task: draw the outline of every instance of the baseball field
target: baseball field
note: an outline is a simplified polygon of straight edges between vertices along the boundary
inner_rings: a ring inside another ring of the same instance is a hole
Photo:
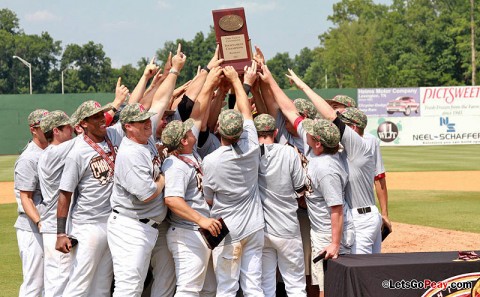
[[[393,223],[393,232],[385,241],[382,247],[383,252],[402,252],[464,250],[480,250],[480,222],[478,218],[480,213],[480,145],[462,145],[460,146],[404,147],[382,147],[382,152],[387,172],[387,181],[389,192],[389,207],[390,217]],[[0,156],[0,288],[0,296],[17,296],[22,277],[15,232],[13,227],[16,217],[16,207],[13,191],[13,165],[17,156]]]

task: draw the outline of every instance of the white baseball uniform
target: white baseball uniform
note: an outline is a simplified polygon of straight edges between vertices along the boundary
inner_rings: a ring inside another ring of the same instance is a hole
[[[70,214],[72,221],[71,235],[78,239],[78,245],[71,250],[72,266],[67,285],[64,292],[64,296],[110,296],[110,292],[113,275],[113,267],[111,255],[107,240],[107,220],[111,213],[110,198],[113,186],[113,178],[108,164],[85,140],[81,135],[65,160],[65,164],[60,185],[60,190],[72,193],[76,192],[77,196]],[[119,147],[124,133],[119,122],[111,127],[107,128],[107,134],[115,150]],[[105,151],[109,158],[114,159],[107,143],[104,141],[96,144]]]
[[[355,227],[355,242],[352,248],[352,254],[363,254],[376,253],[380,252],[381,244],[381,229],[382,221],[381,216],[375,204],[375,198],[373,190],[373,186],[375,173],[375,161],[372,149],[367,140],[365,140],[347,125],[340,123],[344,125],[344,131],[341,140],[344,149],[340,154],[342,159],[348,168],[349,178],[349,182],[347,186],[346,199],[349,206],[352,210],[352,214]],[[337,118],[336,123],[340,122]]]
[[[42,225],[41,231],[44,244],[44,284],[45,290],[44,297],[57,296],[62,296],[67,283],[70,270],[71,262],[69,253],[65,254],[56,250],[55,248],[57,237],[57,209],[59,193],[59,186],[65,162],[65,157],[73,147],[77,138],[55,145],[50,144],[43,152],[38,163],[38,173],[40,185],[43,196],[44,213],[41,215]]]
[[[204,291],[202,295],[206,295],[215,296],[216,288],[216,283],[205,283],[205,281],[211,256],[211,251],[206,245],[198,230],[199,226],[192,222],[184,219],[171,210],[169,213],[170,227],[167,233],[167,241],[168,247],[172,254],[175,262],[175,270],[177,285],[176,296],[198,296],[205,284],[208,292]],[[172,197],[178,197],[183,198],[188,206],[205,217],[210,217],[210,209],[202,193],[201,172],[194,167],[196,166],[201,168],[202,165],[200,156],[194,151],[192,154],[180,154],[179,157],[173,156],[168,157],[162,165],[162,169],[165,173],[165,198]],[[192,132],[198,140],[199,130],[193,125]],[[181,160],[186,157],[191,163]]]
[[[124,137],[116,159],[115,166],[114,186],[110,200],[113,211],[110,216],[107,229],[108,241],[112,256],[115,279],[115,286],[113,296],[141,296],[151,257],[151,253],[157,240],[158,234],[157,226],[164,220],[167,212],[163,198],[163,191],[155,198],[147,202],[144,201],[154,194],[158,188],[155,182],[160,177],[160,162],[153,138],[149,139],[147,144],[141,144]]]
[[[14,190],[18,207],[18,217],[15,223],[17,238],[22,266],[23,281],[19,292],[19,296],[41,296],[43,291],[44,262],[43,251],[43,242],[42,237],[35,223],[31,221],[25,213],[20,198],[20,191],[33,192],[33,202],[40,215],[43,211],[42,196],[38,179],[37,165],[39,158],[43,151],[35,142],[31,141],[16,161],[14,168]]]
[[[227,146],[222,146],[205,157],[203,164],[204,172],[204,193],[206,198],[212,199],[213,203],[210,215],[215,218],[222,218],[230,232],[213,252],[213,263],[217,280],[217,296],[235,296],[239,287],[238,283],[239,278],[244,295],[263,296],[261,285],[261,260],[264,241],[264,220],[262,207],[258,192],[258,174],[260,155],[257,133],[252,120],[245,120],[242,133],[237,143]]]
[[[276,270],[278,266],[284,282],[286,291],[289,296],[306,296],[304,258],[302,241],[297,213],[298,206],[296,190],[300,190],[304,187],[305,176],[299,156],[293,147],[279,144],[266,144],[261,146],[262,153],[259,172],[259,192],[263,207],[265,222],[265,243],[262,256],[262,288],[265,296],[276,296]]]

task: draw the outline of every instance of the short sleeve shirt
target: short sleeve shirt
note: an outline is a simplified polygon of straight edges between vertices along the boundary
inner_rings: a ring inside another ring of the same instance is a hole
[[[299,225],[296,211],[298,207],[296,190],[300,189],[304,186],[305,176],[298,153],[290,146],[278,144],[268,144],[263,146],[263,154],[260,159],[259,180],[259,192],[263,207],[265,220],[265,232],[281,238],[295,238],[299,232]]]
[[[382,175],[380,174],[385,174],[385,170],[382,156],[380,148],[380,144],[378,139],[376,137],[369,133],[365,133],[363,136],[367,143],[371,148],[374,156],[375,166],[375,176]]]
[[[20,198],[20,191],[33,192],[33,202],[40,214],[43,212],[43,205],[41,204],[43,200],[40,187],[37,168],[39,158],[43,151],[35,142],[31,141],[16,161],[14,167],[14,190],[18,207],[18,211],[19,215],[14,226],[18,229],[38,233],[38,229],[35,224],[35,222],[32,222],[25,213]]]
[[[43,197],[43,204],[45,208],[41,216],[42,222],[42,233],[57,233],[57,209],[59,193],[59,187],[67,154],[71,151],[79,137],[73,139],[57,145],[49,145],[44,151],[40,157],[38,164],[38,172],[40,185]]]
[[[77,196],[70,214],[72,219],[73,224],[91,223],[106,222],[112,210],[110,203],[110,196],[112,192],[113,184],[113,177],[110,173],[110,168],[107,162],[85,141],[82,135],[76,142],[74,147],[67,156],[65,160],[65,164],[60,184],[60,190],[72,193],[76,191]],[[117,122],[114,126],[107,128],[107,134],[113,146],[114,150],[118,152],[118,148],[124,135],[121,124]],[[109,158],[113,161],[113,155],[106,141],[97,144],[103,149]]]
[[[133,141],[125,136],[119,149],[115,165],[115,173],[113,189],[111,197],[111,207],[121,214],[136,219],[152,219],[158,222],[162,222],[166,215],[167,210],[164,204],[163,195],[163,191],[155,198],[147,202],[144,201],[153,195],[157,189],[155,182],[159,177],[161,173],[161,165],[159,156],[152,137],[149,139],[147,144],[140,144]]]
[[[346,198],[347,202],[352,209],[355,208],[370,206],[375,205],[375,198],[373,190],[373,186],[375,173],[375,162],[371,146],[357,133],[348,126],[345,126],[345,130],[341,139],[341,143],[345,149],[340,153],[341,158],[348,169],[349,179]]]
[[[239,241],[255,232],[264,228],[264,220],[263,211],[258,191],[258,174],[260,158],[260,152],[257,133],[254,124],[252,120],[244,120],[244,130],[236,144],[227,146],[222,146],[204,158],[204,178],[203,188],[206,199],[213,199],[213,203],[211,211],[211,217],[216,218],[222,218],[229,229],[231,231],[220,244],[228,244]]]

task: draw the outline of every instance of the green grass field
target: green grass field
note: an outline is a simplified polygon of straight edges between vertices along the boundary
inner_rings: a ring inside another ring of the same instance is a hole
[[[389,212],[392,221],[411,224],[461,231],[480,233],[480,221],[478,217],[480,210],[480,192],[426,191],[389,190]],[[457,171],[480,170],[480,145],[463,145],[459,146],[405,147],[382,147],[382,153],[387,171],[392,172],[427,171]],[[21,283],[21,266],[15,232],[13,227],[16,217],[16,204],[0,205],[0,261],[1,265],[0,274],[0,296],[13,296],[18,295],[18,289]],[[0,156],[0,181],[13,181],[13,166],[17,156]]]

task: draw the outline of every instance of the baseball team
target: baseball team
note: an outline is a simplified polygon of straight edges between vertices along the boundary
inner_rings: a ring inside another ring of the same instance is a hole
[[[323,259],[334,259],[343,254],[379,253],[381,249],[381,229],[392,229],[388,216],[388,197],[385,172],[377,138],[364,132],[368,119],[349,96],[339,95],[325,101],[288,68],[287,76],[309,99],[290,100],[278,85],[267,67],[261,50],[256,46],[252,64],[239,71],[230,66],[220,66],[224,61],[218,58],[218,46],[210,62],[189,82],[175,89],[176,81],[187,59],[179,43],[176,54],[169,56],[162,71],[152,58],[132,93],[118,79],[114,101],[104,106],[93,100],[84,101],[70,117],[63,111],[35,110],[27,117],[32,138],[14,165],[14,185],[19,215],[15,224],[23,274],[19,296],[208,296],[276,296],[277,282],[283,282],[288,296],[324,296],[324,276]],[[216,248],[210,249],[198,228],[206,229],[214,238],[223,232],[220,218],[230,231]],[[381,207],[376,207],[375,192]],[[321,261],[311,261],[321,254]]]

